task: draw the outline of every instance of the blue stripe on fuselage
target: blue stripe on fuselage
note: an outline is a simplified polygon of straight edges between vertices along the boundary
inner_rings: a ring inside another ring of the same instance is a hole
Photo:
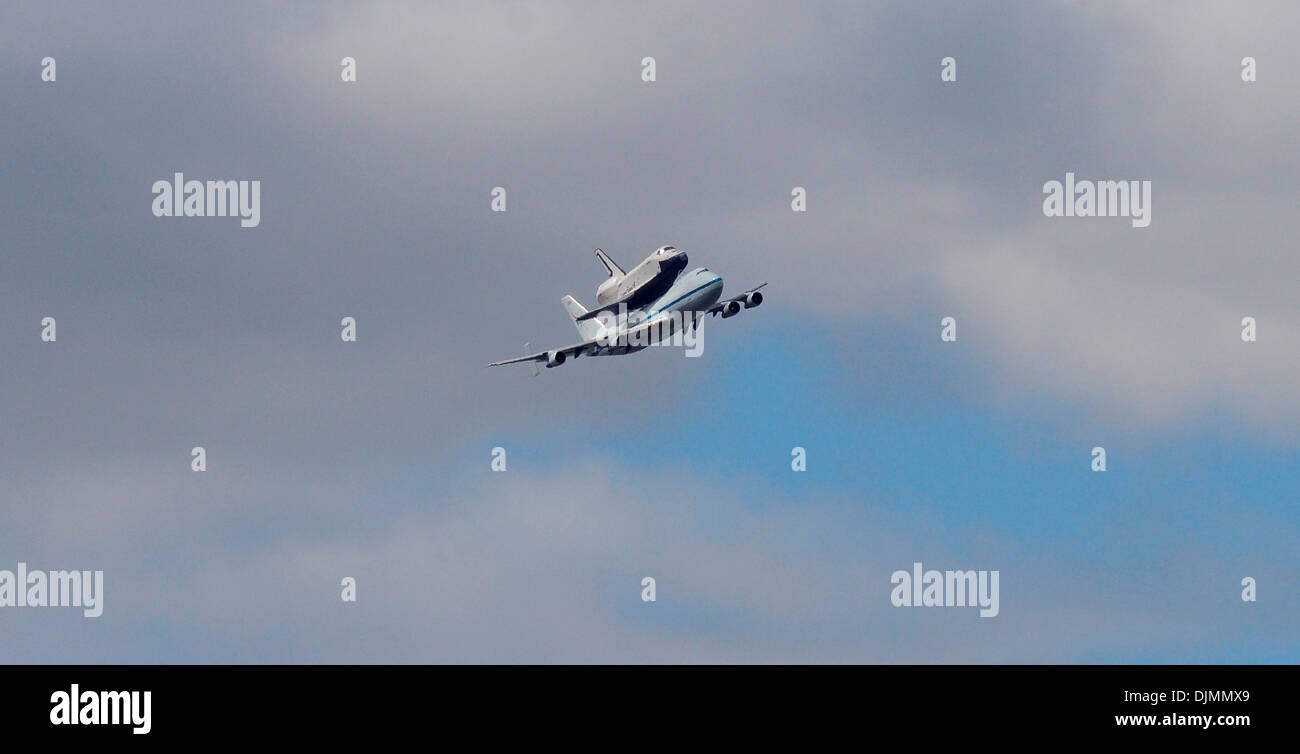
[[[666,305],[650,313],[647,317],[646,321],[658,314],[662,313],[667,310],[680,301],[708,288],[713,285],[722,283],[722,277],[717,278],[692,290],[675,299]]]

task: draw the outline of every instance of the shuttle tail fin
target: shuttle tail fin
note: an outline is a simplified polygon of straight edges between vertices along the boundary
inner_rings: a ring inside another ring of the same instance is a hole
[[[622,277],[626,274],[623,269],[618,266],[604,251],[598,248],[594,251],[598,258],[604,265],[608,271],[611,277]]]
[[[582,316],[587,314],[589,310],[571,295],[567,295],[561,300],[568,314],[575,320],[575,325],[580,336],[584,341],[594,339],[600,332],[602,325],[597,319],[578,320]]]

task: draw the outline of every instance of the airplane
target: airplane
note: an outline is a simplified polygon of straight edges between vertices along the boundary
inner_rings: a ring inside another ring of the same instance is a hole
[[[543,362],[549,369],[581,356],[620,355],[635,352],[665,339],[677,330],[696,326],[705,314],[730,318],[742,310],[759,306],[763,301],[763,283],[726,300],[721,300],[724,279],[703,266],[684,273],[688,260],[687,252],[672,246],[662,246],[629,271],[623,271],[606,252],[598,248],[595,253],[610,275],[597,289],[596,308],[589,310],[570,294],[563,297],[562,302],[583,340],[571,345],[492,363],[487,366],[531,362],[535,376],[538,372],[537,364]]]

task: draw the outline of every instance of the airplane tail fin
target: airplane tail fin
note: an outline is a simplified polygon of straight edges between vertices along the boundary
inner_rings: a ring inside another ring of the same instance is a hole
[[[568,314],[575,320],[575,325],[581,338],[585,341],[595,338],[599,333],[602,326],[600,322],[595,319],[579,320],[580,317],[588,313],[588,309],[571,295],[567,295],[561,300]]]
[[[610,258],[608,254],[597,248],[594,252],[598,258],[604,265],[608,271],[611,277],[623,277],[626,273]]]

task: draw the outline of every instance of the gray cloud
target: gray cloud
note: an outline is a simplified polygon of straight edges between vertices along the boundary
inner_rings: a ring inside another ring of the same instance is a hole
[[[1219,599],[1183,600],[1222,575],[1200,545],[1185,542],[1169,561],[1141,571],[1092,563],[1088,581],[1071,577],[1074,565],[1044,549],[1025,549],[990,530],[956,531],[937,525],[936,511],[921,509],[905,516],[871,513],[850,499],[760,512],[697,477],[645,473],[600,462],[540,477],[513,471],[484,482],[451,485],[403,510],[372,506],[361,528],[334,528],[352,520],[357,499],[345,490],[252,476],[218,491],[195,492],[189,477],[167,484],[162,470],[139,478],[96,470],[32,496],[25,531],[49,546],[23,549],[32,563],[72,567],[71,554],[105,568],[105,616],[90,622],[70,613],[7,610],[1,656],[8,661],[100,661],[106,636],[115,661],[153,662],[181,657],[206,662],[1067,662],[1091,659],[1093,653],[1132,654],[1215,641],[1225,627],[1244,625]],[[973,609],[934,611],[891,607],[889,574],[919,558],[933,568],[978,567],[1002,570],[1001,615],[982,621]],[[713,524],[695,503],[624,491],[632,489],[692,489],[726,525]],[[358,602],[349,604],[339,599],[341,577],[357,578]],[[639,599],[642,576],[658,580],[658,600],[651,605]],[[1272,598],[1259,607],[1279,617],[1296,606]],[[152,523],[116,519],[121,510],[137,511]],[[278,509],[253,516],[249,508],[274,502]],[[238,532],[238,527],[253,520],[266,532]],[[1279,645],[1283,637],[1258,636],[1265,647]],[[185,517],[173,512],[180,505],[198,510]]]

